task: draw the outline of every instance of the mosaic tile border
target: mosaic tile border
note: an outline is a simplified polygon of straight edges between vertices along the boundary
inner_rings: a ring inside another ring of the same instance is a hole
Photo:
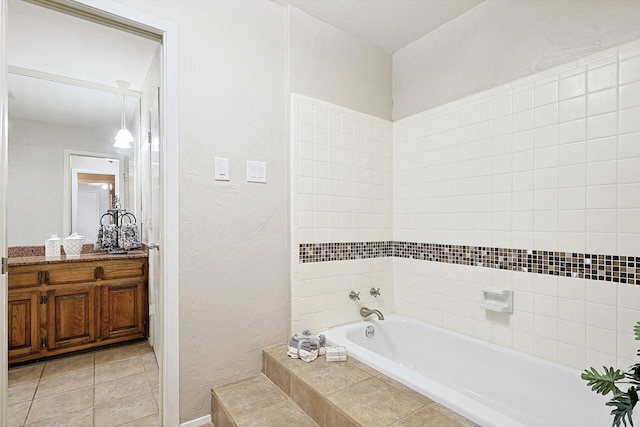
[[[640,285],[640,257],[536,250],[427,243],[391,241],[381,241],[377,242],[360,242],[306,243],[299,245],[299,263],[306,263],[374,258],[391,256],[396,257],[507,270],[595,280]]]

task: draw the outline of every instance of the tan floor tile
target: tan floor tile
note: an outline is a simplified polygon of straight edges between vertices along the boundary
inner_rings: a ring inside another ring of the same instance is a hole
[[[38,382],[36,381],[30,381],[28,382],[20,382],[8,387],[7,394],[7,405],[14,405],[23,402],[32,400],[35,394]]]
[[[433,401],[427,397],[418,392],[383,374],[379,374],[376,378],[377,378],[408,396],[416,400],[424,405],[427,405],[433,403]]]
[[[127,345],[110,348],[96,352],[95,355],[95,364],[96,366],[108,364],[129,359],[138,358],[140,357],[137,344],[130,344],[132,345]]]
[[[65,374],[71,372],[93,368],[94,364],[94,352],[90,353],[87,353],[55,359],[45,362],[44,371],[42,375],[42,378]]]
[[[296,376],[318,391],[320,394],[327,395],[372,377],[373,376],[356,366],[351,362],[326,362],[323,358],[309,363],[298,360],[297,362],[306,366],[298,368],[295,372]]]
[[[328,400],[338,409],[349,414],[359,424],[369,427],[379,427],[386,426],[407,416],[423,406],[421,403],[411,398],[376,378],[372,378],[326,396]],[[371,402],[377,402],[373,406]]]
[[[39,399],[45,397],[72,390],[93,385],[94,375],[93,369],[86,369],[79,371],[74,371],[58,376],[44,378],[39,382],[36,394],[35,399]]]
[[[47,419],[27,425],[27,427],[87,427],[93,425],[93,408],[87,408],[81,410],[65,414],[52,418]]]
[[[151,415],[158,414],[157,406],[151,394],[147,393],[143,393],[125,398],[102,405],[95,405],[94,424],[95,427],[112,427],[117,426],[134,421],[143,419]]]
[[[128,376],[139,373],[144,372],[144,368],[141,359],[139,358],[128,359],[104,365],[95,366],[95,384],[97,384],[105,381],[109,381],[118,378]]]
[[[460,423],[459,425],[466,427],[480,427],[479,425],[446,407],[434,401],[430,406],[431,407],[449,418],[453,419]]]
[[[144,418],[135,420],[129,423],[124,424],[119,427],[159,427],[160,425],[159,414],[155,414]]]
[[[296,405],[291,400],[288,400],[260,409],[254,412],[235,419],[238,427],[260,427],[283,426],[308,427],[317,427],[318,425]]]
[[[397,422],[393,423],[390,427],[461,427],[464,426],[454,419],[450,418],[430,407],[426,407]]]
[[[44,367],[44,363],[42,362],[40,363],[32,364],[9,369],[8,374],[8,383],[9,387],[16,383],[21,382],[36,381],[40,379]]]
[[[123,377],[108,381],[103,382],[96,384],[94,401],[96,406],[101,405],[121,399],[125,397],[146,392],[150,394],[152,391],[150,387],[145,373],[139,373],[127,377]]]
[[[26,420],[27,414],[31,405],[31,401],[27,401],[13,405],[7,407],[7,412],[8,427],[22,427]]]
[[[93,406],[93,386],[82,388],[35,400],[34,400],[27,419],[27,424],[33,423],[84,409],[89,408]]]
[[[263,375],[259,375],[243,381],[216,388],[214,391],[231,417],[235,419],[249,412],[287,400],[287,396],[276,386],[272,383]]]

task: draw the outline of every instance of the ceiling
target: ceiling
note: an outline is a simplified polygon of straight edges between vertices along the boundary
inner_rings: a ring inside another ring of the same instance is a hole
[[[20,0],[8,0],[7,52],[10,69],[8,80],[10,93],[9,118],[21,118],[82,127],[119,128],[121,101],[112,91],[117,89],[116,80],[130,81],[133,92],[140,90],[159,42],[61,13]],[[474,7],[484,0],[274,0],[281,4],[289,4],[366,42],[377,45],[389,53],[394,52]],[[137,98],[129,97],[126,105],[127,121],[134,116],[137,105]],[[90,82],[82,87],[77,87],[77,80]]]
[[[117,79],[131,82],[131,91],[140,91],[159,42],[91,22],[19,0],[8,0],[7,56],[9,67],[8,85],[10,93],[9,108],[9,117],[27,119],[81,127],[118,129],[120,124],[121,98],[117,96]],[[127,120],[134,116],[138,103],[136,97],[127,97]]]
[[[484,0],[275,0],[281,4],[289,4],[321,20],[355,36],[359,39],[381,47],[389,53],[393,53],[474,7]]]

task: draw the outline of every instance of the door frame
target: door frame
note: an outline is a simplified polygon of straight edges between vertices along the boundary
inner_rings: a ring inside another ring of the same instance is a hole
[[[179,233],[178,190],[179,170],[178,166],[179,152],[178,89],[179,83],[178,26],[171,22],[112,1],[96,0],[55,0],[55,2],[93,16],[106,17],[127,26],[153,32],[162,37],[161,86],[160,110],[161,114],[161,190],[163,194],[163,218],[161,226],[161,248],[166,262],[162,270],[164,287],[161,292],[163,307],[159,307],[163,317],[160,324],[163,344],[161,349],[164,363],[160,368],[161,420],[163,426],[176,426],[180,425],[179,338]],[[7,107],[8,91],[7,82],[6,41],[7,3],[0,0],[0,186],[5,189],[7,172]],[[0,333],[0,426],[6,425],[7,401],[7,331],[5,325]],[[0,200],[0,255],[7,256],[5,201],[3,195]],[[7,319],[7,306],[6,275],[0,275],[0,317]]]

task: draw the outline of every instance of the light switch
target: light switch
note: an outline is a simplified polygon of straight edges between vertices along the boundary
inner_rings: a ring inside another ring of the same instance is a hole
[[[223,158],[215,157],[214,162],[215,176],[215,180],[229,181],[229,158]]]
[[[265,183],[267,182],[266,175],[266,162],[254,161],[247,161],[247,182],[252,182]]]

